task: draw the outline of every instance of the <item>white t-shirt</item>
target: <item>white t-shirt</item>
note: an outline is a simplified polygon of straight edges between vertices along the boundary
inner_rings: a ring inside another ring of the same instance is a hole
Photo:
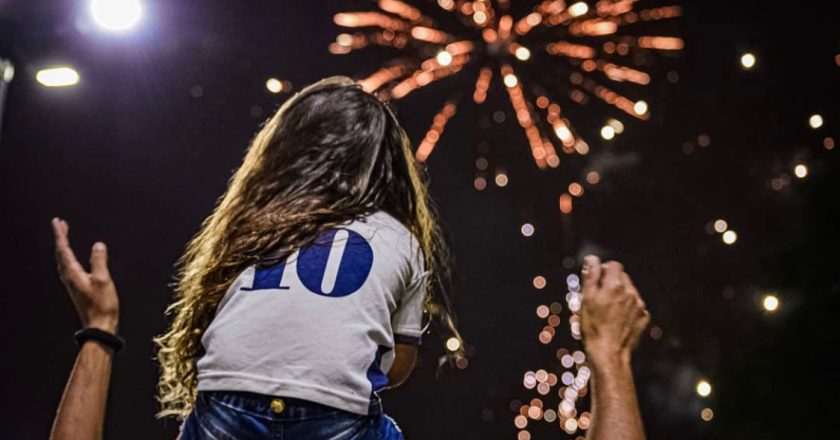
[[[377,392],[387,385],[387,373],[392,363],[394,342],[419,344],[422,333],[422,309],[427,284],[422,252],[417,240],[406,227],[387,213],[377,212],[363,219],[326,231],[310,246],[269,267],[251,267],[243,271],[229,288],[202,340],[206,353],[198,360],[198,391],[243,391],[302,399],[360,414],[376,413],[379,407]]]

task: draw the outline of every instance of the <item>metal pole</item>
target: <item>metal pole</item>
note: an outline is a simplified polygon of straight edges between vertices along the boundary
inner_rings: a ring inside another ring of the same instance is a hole
[[[8,89],[8,85],[12,80],[14,76],[14,67],[11,61],[1,58],[0,59],[0,140],[2,140],[2,133],[4,109],[7,89]]]

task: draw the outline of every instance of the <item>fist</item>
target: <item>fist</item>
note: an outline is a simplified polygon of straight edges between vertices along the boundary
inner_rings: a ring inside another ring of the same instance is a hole
[[[591,357],[616,356],[629,360],[630,353],[638,344],[640,336],[650,321],[650,315],[630,277],[625,273],[621,263],[613,261],[602,264],[598,256],[586,256],[582,274],[583,284],[582,289],[581,326],[584,344]]]

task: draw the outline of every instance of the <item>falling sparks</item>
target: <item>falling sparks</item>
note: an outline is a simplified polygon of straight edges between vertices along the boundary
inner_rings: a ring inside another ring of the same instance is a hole
[[[525,403],[518,400],[511,402],[511,410],[515,412],[514,425],[523,432],[529,432],[525,429],[532,423],[540,421],[559,424],[560,428],[569,433],[588,429],[591,424],[591,413],[584,411],[580,413],[576,407],[577,400],[588,393],[588,385],[592,372],[587,362],[586,354],[580,350],[571,351],[565,348],[558,348],[555,353],[560,369],[555,368],[526,371],[523,376],[522,384],[525,389],[535,391],[539,396]],[[571,274],[566,277],[566,305],[571,314],[569,318],[571,336],[577,340],[581,340],[580,318],[578,314],[582,305],[581,283],[578,274]],[[536,314],[539,319],[544,320],[546,324],[537,336],[542,344],[549,344],[555,337],[561,322],[560,314],[563,310],[563,305],[559,302],[553,302],[549,305],[542,304],[537,307]],[[553,404],[548,400],[552,395],[560,398],[559,403]]]
[[[398,55],[359,82],[366,91],[377,94],[384,99],[400,99],[437,81],[458,76],[467,66],[480,64],[478,77],[469,83],[474,103],[484,104],[495,75],[503,85],[519,124],[524,131],[534,161],[539,168],[553,168],[559,165],[558,150],[568,154],[588,154],[589,147],[557,103],[564,99],[580,105],[592,97],[637,119],[645,120],[650,117],[648,105],[644,100],[633,100],[607,87],[607,83],[627,83],[644,86],[651,82],[650,73],[640,70],[646,64],[645,57],[654,51],[665,52],[682,50],[683,39],[671,36],[639,34],[638,23],[659,21],[681,16],[682,12],[678,5],[635,10],[634,1],[598,2],[593,5],[583,1],[568,3],[557,0],[541,1],[529,14],[516,18],[508,13],[509,1],[474,0],[470,1],[436,0],[440,9],[425,11],[403,0],[379,0],[375,11],[341,12],[334,16],[334,23],[348,31],[339,34],[329,48],[332,54],[345,54],[371,46],[395,48]],[[547,87],[556,84],[524,83],[524,79],[555,65],[564,66],[565,72],[555,77],[568,79],[571,87]],[[433,128],[440,125],[437,117],[423,142],[423,161],[427,158],[442,131]],[[438,20],[428,15],[433,12],[451,14],[458,25],[441,25],[453,21],[449,18]],[[555,89],[553,96],[538,96],[533,90]],[[515,73],[518,68],[528,72],[524,77]],[[476,181],[476,189],[486,187],[486,181],[480,184]],[[610,124],[613,135],[621,131]],[[545,105],[535,101],[539,97]]]
[[[454,102],[447,102],[436,116],[434,117],[432,125],[419,145],[415,154],[417,162],[425,162],[434,149],[441,136],[448,121],[456,113],[456,106]]]

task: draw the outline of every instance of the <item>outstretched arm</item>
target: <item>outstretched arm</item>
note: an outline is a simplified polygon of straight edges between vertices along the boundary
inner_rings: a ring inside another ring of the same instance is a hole
[[[109,348],[97,342],[90,341],[82,344],[59,406],[50,436],[51,440],[78,440],[101,439],[112,360],[112,352]],[[52,222],[55,237],[56,253],[59,274],[68,291],[84,328],[94,328],[114,334],[118,324],[118,296],[107,266],[107,249],[103,243],[95,243],[91,252],[91,271],[87,273],[75,256],[68,242],[69,227],[67,222],[56,218]]]
[[[608,262],[602,265],[596,256],[586,256],[583,274],[583,298],[581,319],[584,344],[593,370],[592,397],[592,424],[587,436],[587,440],[643,440],[645,436],[631,368],[631,352],[638,343],[640,336],[650,321],[650,316],[632,281],[619,262]]]

